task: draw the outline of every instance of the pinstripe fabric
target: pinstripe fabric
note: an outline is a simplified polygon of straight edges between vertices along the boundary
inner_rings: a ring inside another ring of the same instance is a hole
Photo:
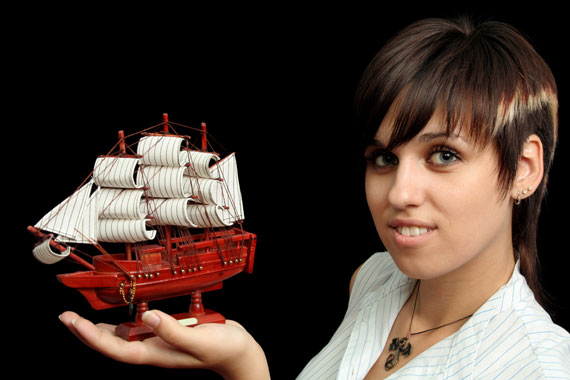
[[[570,379],[570,333],[553,323],[548,315],[535,300],[524,278],[520,273],[517,266],[510,281],[493,295],[457,332],[439,342],[413,359],[391,375],[389,379]],[[296,380],[363,379],[380,354],[397,314],[411,293],[415,282],[398,270],[388,253],[382,251],[369,258],[359,272],[354,284],[345,318],[327,345],[308,364]]]

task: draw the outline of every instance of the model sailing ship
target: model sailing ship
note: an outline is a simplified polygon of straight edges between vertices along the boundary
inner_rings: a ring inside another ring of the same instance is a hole
[[[211,151],[205,123],[199,130],[168,121],[168,114],[163,114],[163,123],[125,138],[123,131],[119,131],[119,143],[107,154],[97,158],[92,172],[78,189],[28,230],[40,240],[33,250],[34,256],[44,264],[53,264],[65,258],[73,260],[84,266],[87,270],[57,276],[62,283],[79,291],[94,309],[100,310],[125,305],[137,305],[137,314],[134,321],[117,325],[116,334],[127,340],[143,339],[154,334],[141,322],[142,313],[147,310],[149,301],[192,294],[189,312],[174,315],[182,324],[190,326],[209,322],[222,323],[226,320],[221,314],[203,308],[200,293],[221,288],[223,281],[243,271],[252,273],[257,236],[242,229],[244,215],[235,155],[231,153],[222,159],[219,154]],[[81,244],[88,244],[96,247],[98,254],[92,256],[91,262],[82,258]],[[180,135],[174,132],[173,126],[186,128],[198,136]],[[120,253],[110,253],[103,243],[120,243],[109,245],[120,248]],[[132,146],[126,141],[134,136],[139,139]]]

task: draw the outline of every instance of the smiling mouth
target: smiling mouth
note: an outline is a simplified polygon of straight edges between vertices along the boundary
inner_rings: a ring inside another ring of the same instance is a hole
[[[429,229],[424,227],[412,226],[399,226],[395,228],[397,230],[399,234],[410,237],[416,237],[424,234],[432,230]]]

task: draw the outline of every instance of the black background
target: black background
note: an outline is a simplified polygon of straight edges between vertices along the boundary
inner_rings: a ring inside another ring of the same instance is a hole
[[[72,192],[88,174],[97,155],[107,152],[115,144],[117,130],[124,129],[127,134],[157,124],[167,112],[171,121],[194,126],[207,121],[210,133],[229,151],[237,151],[246,218],[245,228],[259,235],[254,274],[242,274],[225,282],[223,290],[204,294],[204,304],[243,324],[265,349],[274,379],[292,379],[326,343],[344,316],[348,296],[348,285],[351,274],[371,253],[383,249],[368,214],[363,191],[357,131],[350,129],[351,103],[357,81],[368,62],[389,36],[418,18],[469,15],[476,19],[493,19],[508,22],[521,30],[549,63],[558,81],[560,104],[560,142],[550,181],[550,194],[543,211],[539,240],[545,288],[555,298],[555,321],[570,330],[570,313],[566,296],[565,239],[566,199],[563,195],[565,167],[568,163],[566,125],[568,84],[565,61],[566,28],[560,8],[541,11],[507,7],[467,8],[400,6],[347,7],[342,5],[310,9],[301,6],[245,7],[122,7],[33,7],[6,11],[4,55],[4,92],[9,100],[3,101],[4,161],[10,165],[3,192],[17,208],[5,207],[9,228],[4,234],[5,296],[3,324],[10,341],[9,360],[22,371],[38,370],[61,379],[111,375],[219,378],[208,372],[164,369],[119,364],[85,347],[56,319],[61,312],[71,309],[96,322],[119,323],[130,319],[126,307],[94,312],[80,294],[59,284],[54,275],[81,268],[69,262],[47,267],[34,260],[31,251],[35,240],[24,230]],[[182,298],[153,303],[149,306],[174,313],[186,310],[189,300]],[[18,365],[16,358],[28,358]]]

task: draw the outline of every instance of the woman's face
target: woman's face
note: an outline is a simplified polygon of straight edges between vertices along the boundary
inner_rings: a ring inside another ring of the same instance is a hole
[[[461,134],[446,136],[446,126],[436,113],[421,132],[410,141],[388,152],[384,149],[390,136],[392,119],[389,113],[382,123],[375,137],[375,141],[366,149],[367,167],[365,184],[368,204],[379,235],[398,266],[409,278],[432,279],[452,273],[463,274],[466,269],[484,271],[486,266],[492,265],[497,254],[512,253],[511,217],[512,203],[509,192],[502,192],[498,183],[497,158],[494,148],[477,146]]]

